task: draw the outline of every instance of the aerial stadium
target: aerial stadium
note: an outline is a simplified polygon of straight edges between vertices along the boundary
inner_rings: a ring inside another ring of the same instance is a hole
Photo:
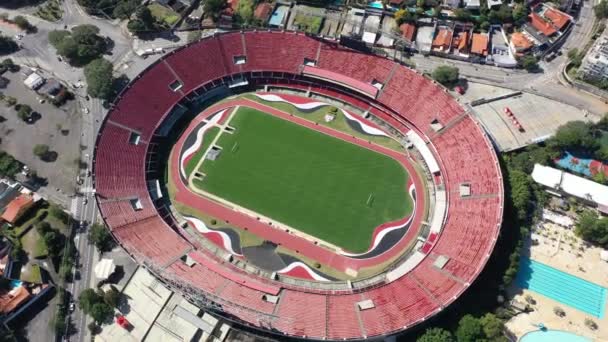
[[[487,135],[469,111],[432,80],[392,60],[348,48],[335,42],[286,31],[240,31],[213,35],[167,54],[136,77],[115,101],[98,136],[94,161],[94,178],[97,200],[103,219],[119,244],[162,282],[198,306],[241,325],[275,335],[316,340],[355,340],[380,338],[404,332],[434,316],[453,302],[474,282],[492,253],[502,222],[504,193],[500,165]]]

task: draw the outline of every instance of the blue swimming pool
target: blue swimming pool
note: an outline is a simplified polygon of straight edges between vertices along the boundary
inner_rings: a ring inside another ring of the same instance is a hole
[[[518,342],[591,342],[592,340],[575,334],[563,331],[553,330],[538,330],[525,334]]]
[[[269,25],[278,27],[282,25],[288,10],[288,6],[280,6],[282,5],[278,6],[277,7],[274,12],[273,12],[269,21]]]
[[[544,264],[527,258],[521,258],[519,270],[516,281],[518,286],[538,293],[564,304],[582,311],[599,318],[603,318],[605,313],[607,289],[601,286]]]
[[[11,288],[15,288],[20,286],[22,285],[22,281],[16,280],[11,280],[10,282],[10,286]]]

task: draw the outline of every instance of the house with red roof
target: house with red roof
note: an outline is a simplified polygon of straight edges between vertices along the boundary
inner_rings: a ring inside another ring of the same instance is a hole
[[[35,203],[33,196],[29,194],[21,194],[9,203],[0,217],[0,221],[4,221],[13,224],[19,220]]]
[[[539,32],[546,36],[546,37],[550,37],[556,34],[557,30],[553,26],[552,24],[543,18],[539,14],[532,12],[529,16],[530,21],[530,25]]]
[[[559,31],[563,31],[571,21],[571,17],[568,15],[558,10],[551,7],[548,7],[542,15]]]
[[[399,28],[402,34],[403,38],[410,42],[414,42],[416,31],[416,27],[414,24],[408,23],[402,23]]]
[[[474,33],[472,38],[472,42],[471,53],[480,56],[486,56],[488,55],[489,43],[489,38],[488,34],[476,33]]]
[[[449,28],[440,28],[432,43],[432,50],[439,52],[449,53],[451,45],[453,36],[453,32]]]
[[[271,15],[273,8],[272,4],[271,4],[267,2],[260,2],[256,7],[254,11],[254,18],[260,21],[265,23]]]

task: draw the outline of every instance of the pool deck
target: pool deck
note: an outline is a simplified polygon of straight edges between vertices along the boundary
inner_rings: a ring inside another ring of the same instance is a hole
[[[608,288],[608,263],[600,259],[601,248],[593,247],[586,247],[582,241],[575,237],[573,231],[561,227],[551,223],[544,223],[542,229],[532,233],[532,238],[538,241],[538,245],[532,246],[531,241],[527,241],[524,254],[532,259],[602,286]],[[541,323],[550,329],[568,331],[591,339],[595,341],[608,341],[608,314],[601,319],[597,318],[532,291],[524,290],[513,287],[510,292],[518,302],[525,303],[525,296],[530,294],[536,302],[533,306],[534,311],[528,314],[520,314],[509,321],[506,325],[509,330],[519,337],[526,333],[538,329],[533,325]],[[595,331],[588,328],[584,323],[586,318],[592,319],[599,327]],[[553,311],[555,307],[560,307],[566,313],[564,317],[558,317]]]

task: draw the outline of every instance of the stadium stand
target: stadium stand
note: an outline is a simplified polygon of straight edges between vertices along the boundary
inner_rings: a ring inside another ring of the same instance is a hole
[[[501,171],[489,140],[474,119],[442,88],[414,71],[383,58],[354,51],[328,42],[289,32],[234,32],[208,37],[171,53],[145,70],[119,97],[108,115],[97,141],[94,162],[94,179],[98,202],[105,222],[119,243],[138,262],[145,265],[159,278],[172,283],[178,281],[190,294],[194,291],[216,305],[215,312],[244,325],[276,334],[318,339],[341,340],[384,336],[404,331],[436,314],[456,299],[475,279],[485,264],[494,246],[502,220],[503,193]],[[243,77],[249,81],[249,88],[267,85],[307,91],[336,99],[382,119],[402,134],[413,128],[421,135],[436,156],[440,169],[435,182],[446,187],[447,214],[443,228],[427,241],[425,253],[418,253],[422,261],[408,272],[396,273],[390,280],[328,291],[268,278],[263,280],[228,261],[219,261],[195,249],[183,235],[186,231],[175,227],[172,220],[164,221],[169,213],[166,207],[152,201],[147,189],[146,155],[150,152],[156,132],[174,105],[195,90],[200,97],[225,83],[225,79],[234,76]],[[317,66],[379,88],[377,96],[366,97],[330,80],[316,80],[301,74],[305,58]],[[168,86],[178,80],[182,87],[174,92]],[[471,192],[465,195],[458,191],[464,183]],[[444,127],[434,131],[430,125],[435,121]],[[134,198],[139,207],[134,211]]]

